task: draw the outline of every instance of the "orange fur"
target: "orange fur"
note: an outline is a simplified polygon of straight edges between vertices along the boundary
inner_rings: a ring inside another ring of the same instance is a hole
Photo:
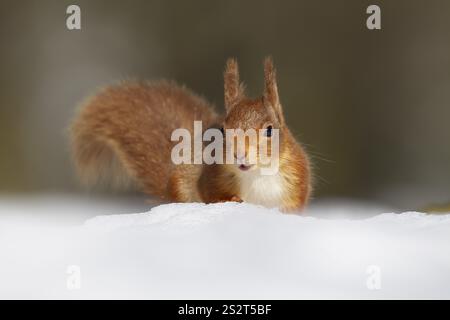
[[[171,160],[171,150],[176,143],[170,140],[173,129],[186,128],[193,134],[193,124],[195,120],[202,120],[204,130],[213,126],[217,127],[264,130],[269,124],[280,131],[280,165],[277,180],[282,191],[275,205],[285,211],[295,211],[303,209],[309,198],[311,191],[309,159],[301,146],[294,138],[285,124],[281,104],[279,100],[275,71],[272,60],[268,57],[264,64],[265,86],[264,95],[257,99],[249,99],[245,97],[243,84],[240,82],[237,62],[233,59],[228,60],[224,74],[224,90],[226,115],[222,118],[218,117],[209,103],[189,90],[172,82],[127,82],[106,88],[87,101],[77,116],[71,128],[73,157],[80,175],[89,183],[93,183],[105,176],[110,177],[118,183],[129,182],[135,184],[144,192],[168,201],[185,202],[198,202],[245,201],[251,190],[243,190],[254,183],[249,177],[258,181],[259,175],[241,173],[236,165],[226,164],[174,165]],[[266,191],[262,190],[262,194],[252,195],[251,201],[264,204]]]

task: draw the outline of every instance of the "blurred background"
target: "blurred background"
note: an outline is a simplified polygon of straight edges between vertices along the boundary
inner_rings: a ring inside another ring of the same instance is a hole
[[[450,201],[450,1],[311,1],[240,1],[182,0],[138,1],[89,0],[68,1],[2,0],[0,15],[0,194],[6,197],[47,193],[83,193],[77,182],[71,163],[66,130],[78,104],[99,87],[123,78],[174,79],[208,98],[219,110],[223,109],[223,92],[222,73],[226,57],[236,56],[250,96],[260,95],[263,87],[262,59],[269,54],[273,56],[277,67],[280,94],[288,123],[296,136],[305,144],[314,162],[316,176],[315,199],[346,198],[380,203],[402,209],[418,209],[424,205]],[[82,30],[69,31],[66,27],[66,7],[74,3],[81,7]],[[381,30],[368,30],[366,9],[371,3],[381,6]]]

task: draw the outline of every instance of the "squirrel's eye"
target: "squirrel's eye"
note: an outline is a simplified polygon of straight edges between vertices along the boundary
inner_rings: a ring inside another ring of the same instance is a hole
[[[268,126],[266,129],[265,134],[265,136],[270,137],[272,136],[272,126]]]

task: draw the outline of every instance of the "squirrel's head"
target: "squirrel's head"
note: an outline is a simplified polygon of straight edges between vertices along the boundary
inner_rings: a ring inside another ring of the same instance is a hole
[[[266,155],[271,156],[276,138],[280,151],[283,146],[282,139],[285,123],[281,104],[278,93],[275,69],[271,57],[267,57],[264,62],[264,77],[265,83],[264,92],[262,96],[255,99],[245,97],[244,86],[240,81],[237,61],[231,58],[227,60],[224,76],[224,90],[226,115],[223,124],[223,131],[227,133],[227,139],[229,138],[227,129],[240,129],[245,132],[252,129],[256,131],[257,135],[257,139],[253,140],[245,138],[245,143],[240,146],[237,142],[233,145],[233,151],[236,162],[234,167],[238,168],[242,171],[252,170],[262,166],[262,162],[260,158],[261,143],[265,143],[267,147]],[[257,150],[255,162],[249,164],[249,156],[252,149]]]

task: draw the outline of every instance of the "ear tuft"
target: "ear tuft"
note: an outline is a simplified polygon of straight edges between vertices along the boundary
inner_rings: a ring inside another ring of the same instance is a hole
[[[273,61],[271,56],[267,56],[264,61],[264,73],[265,85],[264,98],[270,103],[274,110],[280,122],[280,123],[284,123],[284,119],[281,105],[279,99],[277,84],[276,75],[276,71],[274,67]]]
[[[235,104],[243,97],[244,93],[244,87],[240,84],[238,64],[235,58],[229,58],[227,61],[225,70],[224,75],[224,88],[225,104],[225,108],[228,113]]]

